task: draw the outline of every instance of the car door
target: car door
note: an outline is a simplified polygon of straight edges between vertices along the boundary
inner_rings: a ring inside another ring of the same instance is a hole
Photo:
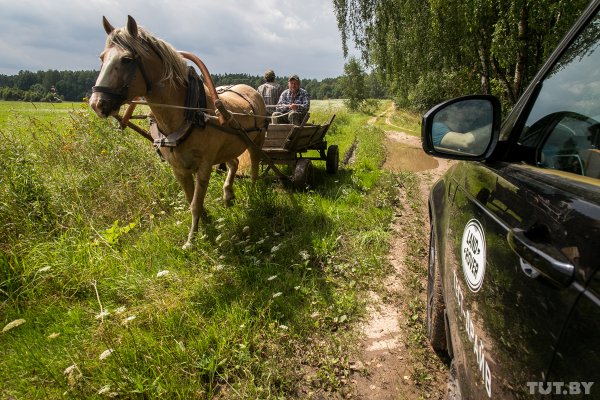
[[[596,15],[597,3],[539,76],[503,126],[498,146],[488,151],[466,152],[459,148],[448,151],[440,147],[436,150],[450,157],[462,154],[467,158],[475,154],[484,155],[488,162],[465,162],[456,167],[450,179],[457,188],[448,205],[448,226],[444,240],[444,293],[450,329],[452,351],[464,398],[529,398],[549,394],[563,395],[565,389],[550,379],[577,379],[579,368],[598,360],[592,356],[584,363],[579,363],[588,348],[592,354],[599,354],[598,330],[586,333],[579,319],[597,300],[592,289],[585,291],[600,263],[600,161],[596,156],[600,140],[600,50],[600,18]],[[586,371],[585,379],[597,382],[600,375],[597,367]],[[431,133],[425,147],[437,149]],[[575,345],[580,351],[567,351]]]

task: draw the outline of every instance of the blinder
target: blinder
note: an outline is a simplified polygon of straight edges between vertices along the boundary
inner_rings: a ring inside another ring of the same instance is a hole
[[[145,82],[147,93],[151,92],[152,84],[144,68],[139,55],[130,49],[127,49],[135,55],[131,63],[130,63],[126,78],[123,85],[118,89],[106,86],[92,86],[92,93],[100,92],[108,95],[108,100],[113,103],[113,109],[117,110],[128,97],[129,86],[135,77],[136,70],[139,69]]]

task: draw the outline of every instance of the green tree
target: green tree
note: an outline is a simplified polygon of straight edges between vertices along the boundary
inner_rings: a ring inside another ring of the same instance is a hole
[[[448,97],[476,92],[497,94],[509,105],[513,104],[561,38],[586,6],[589,0],[344,0],[333,0],[344,49],[347,55],[347,40],[352,39],[361,52],[364,62],[378,71],[389,84],[389,89],[399,105],[421,108],[430,106]]]
[[[341,84],[346,105],[350,111],[357,111],[360,107],[366,98],[365,79],[365,73],[361,64],[355,57],[351,57],[348,62],[344,66],[344,74],[341,79]]]

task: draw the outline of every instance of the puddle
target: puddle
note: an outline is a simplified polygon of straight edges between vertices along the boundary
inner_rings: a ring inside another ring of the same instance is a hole
[[[424,152],[421,147],[415,147],[393,140],[388,139],[385,144],[386,148],[386,160],[383,167],[391,171],[396,172],[405,171],[416,172],[438,168],[438,161]]]

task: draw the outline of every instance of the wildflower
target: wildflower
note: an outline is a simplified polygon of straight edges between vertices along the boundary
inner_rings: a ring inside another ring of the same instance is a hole
[[[77,368],[75,364],[73,364],[66,368],[63,372],[63,374],[67,375],[70,374]]]
[[[279,328],[283,330],[287,330],[289,329],[288,326],[282,324],[282,325],[279,326]]]
[[[281,245],[275,245],[277,246],[273,246],[271,249],[271,253],[274,253],[278,251]]]
[[[110,315],[110,312],[107,310],[102,310],[100,313],[95,316],[95,319],[102,319]]]
[[[305,261],[309,260],[310,256],[308,252],[305,250],[301,250],[299,253],[299,254],[304,261]]]
[[[114,350],[112,349],[107,349],[99,355],[99,360],[103,360],[107,358],[107,357],[111,355]]]
[[[124,311],[125,313],[126,307],[124,306],[122,306],[120,307],[115,310],[115,314],[122,314]]]
[[[127,317],[123,320],[124,325],[125,324],[129,323],[129,322],[134,320],[136,317],[135,315],[131,315]]]
[[[278,292],[276,293],[275,293],[271,296],[274,298],[278,297],[282,295],[282,292]]]
[[[169,274],[169,271],[167,270],[162,270],[158,272],[156,276],[159,277],[165,276]]]
[[[18,319],[9,323],[2,329],[2,333],[4,333],[20,325],[24,324],[26,321],[23,319]]]
[[[271,276],[266,280],[271,281],[277,278],[278,276],[279,275],[275,275]]]
[[[105,394],[109,392],[111,387],[109,386],[111,385],[104,385],[97,393],[100,395]]]

